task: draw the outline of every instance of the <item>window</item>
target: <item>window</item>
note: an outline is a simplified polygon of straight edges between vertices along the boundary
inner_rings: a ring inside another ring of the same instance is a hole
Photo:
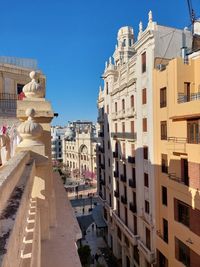
[[[122,99],[122,110],[125,110],[125,101],[126,100]]]
[[[134,95],[131,95],[130,99],[131,105],[131,107],[134,107]]]
[[[110,141],[108,141],[108,151],[110,148]]]
[[[167,188],[163,186],[162,187],[162,204],[166,206],[167,206]]]
[[[184,82],[184,102],[189,102],[190,100],[190,83],[188,82]]]
[[[137,218],[134,214],[133,218],[134,230],[134,235],[137,235]]]
[[[146,52],[145,52],[141,55],[142,59],[142,73],[146,72]]]
[[[135,145],[133,144],[131,144],[131,156],[134,157],[135,155]]]
[[[178,212],[178,222],[179,222],[187,226],[188,227],[189,227],[190,215],[189,217],[190,207],[188,206],[184,203],[180,201],[179,200],[177,204]]]
[[[128,219],[127,212],[127,207],[124,207],[125,220],[125,224],[127,227],[128,223]]]
[[[149,147],[145,146],[143,148],[143,158],[147,160],[148,158],[148,148]]]
[[[115,123],[115,133],[117,133],[117,123]]]
[[[143,90],[142,88],[142,104],[146,104],[147,102],[146,89],[145,87]]]
[[[162,173],[166,173],[167,175],[168,171],[168,159],[167,154],[161,154],[161,169]]]
[[[120,218],[120,204],[118,199],[117,201],[117,213]],[[119,188],[118,186],[118,191],[116,192],[119,192]]]
[[[17,93],[18,95],[22,93],[23,91],[24,84],[17,84]]]
[[[122,122],[122,132],[125,133],[125,122]]]
[[[147,118],[143,118],[143,132],[147,132]]]
[[[167,244],[168,242],[168,221],[167,220],[163,218],[163,239]]]
[[[145,211],[148,215],[150,211],[149,203],[146,199],[145,202]]]
[[[157,267],[168,267],[168,261],[164,255],[158,250],[157,251],[157,257],[158,263]]]
[[[115,112],[117,112],[117,102],[115,102]]]
[[[109,105],[107,105],[107,114],[109,114]]]
[[[149,187],[149,181],[148,174],[146,173],[144,173],[144,185],[145,187]]]
[[[151,245],[151,238],[150,231],[147,227],[146,230],[146,246],[150,251]]]
[[[107,131],[109,134],[109,123],[107,123]]]
[[[124,143],[122,143],[122,152],[124,158],[126,154],[126,144]],[[126,166],[125,163],[124,166]]]
[[[167,105],[166,91],[166,87],[162,88],[160,90],[160,108],[166,107]]]
[[[200,143],[200,120],[195,120],[191,121],[187,121],[187,133],[188,143],[195,144],[196,144]]]
[[[133,45],[132,44],[132,40],[130,38],[129,40],[129,46]]]
[[[108,82],[106,82],[106,93],[108,94],[109,93],[109,89]]]
[[[139,266],[140,262],[140,259],[138,247],[136,244],[133,248],[133,251],[134,259],[138,264]]]
[[[167,140],[167,121],[162,121],[160,122],[161,134],[161,140]]]
[[[175,254],[176,259],[183,263],[186,266],[190,266],[190,251],[189,247],[184,244],[184,243],[179,240],[180,239],[175,238],[175,252],[176,256]]]
[[[134,121],[132,121],[130,122],[131,126],[131,133],[134,133]]]
[[[121,240],[121,235],[122,237],[121,231],[119,227],[117,227],[117,235],[120,240]]]

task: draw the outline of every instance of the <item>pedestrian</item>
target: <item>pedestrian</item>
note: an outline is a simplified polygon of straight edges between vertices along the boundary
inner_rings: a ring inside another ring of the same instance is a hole
[[[92,231],[94,231],[94,223],[92,223]]]
[[[91,258],[91,263],[94,264],[95,262],[95,256],[93,254]]]
[[[98,262],[98,260],[99,256],[96,252],[95,257],[96,262]]]

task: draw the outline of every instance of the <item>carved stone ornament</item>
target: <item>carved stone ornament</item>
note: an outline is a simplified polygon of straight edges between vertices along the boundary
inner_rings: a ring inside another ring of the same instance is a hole
[[[31,79],[31,82],[30,82],[23,87],[23,91],[26,97],[29,98],[43,98],[44,96],[44,89],[41,84],[37,82],[37,79],[38,75],[35,71],[31,71],[29,75]]]
[[[39,123],[35,122],[34,118],[35,114],[35,110],[31,108],[28,108],[26,111],[27,120],[20,124],[18,128],[19,135],[22,137],[22,142],[17,146],[20,147],[29,147],[35,145],[39,145],[43,144],[38,140],[41,135],[43,131],[43,129],[41,125]]]

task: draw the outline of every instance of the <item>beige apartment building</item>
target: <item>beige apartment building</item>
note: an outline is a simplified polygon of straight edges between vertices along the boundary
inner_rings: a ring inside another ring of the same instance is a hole
[[[154,165],[156,152],[155,137],[157,130],[154,124],[154,86],[153,82],[154,76],[154,68],[161,68],[171,59],[181,55],[181,47],[185,46],[190,48],[192,44],[192,35],[187,29],[181,30],[159,25],[153,21],[151,10],[148,17],[148,26],[143,30],[143,25],[140,21],[138,34],[136,38],[132,27],[123,27],[118,31],[117,42],[113,55],[106,64],[103,75],[104,85],[100,89],[97,103],[99,111],[98,120],[100,126],[97,156],[98,192],[104,206],[104,217],[108,225],[107,241],[114,254],[124,267],[144,267],[155,266],[157,259],[157,237],[156,220],[157,216],[156,181],[157,170]]]
[[[78,178],[82,177],[89,178],[96,178],[96,147],[97,143],[96,132],[96,126],[92,122],[86,121],[82,121],[74,121],[69,123],[68,127],[66,129],[65,134],[63,138],[62,143],[63,162],[70,171],[72,177],[76,177]]]
[[[200,163],[200,77],[199,73],[200,67],[200,52],[190,54],[188,59],[179,58],[171,60],[167,66],[162,71],[154,70],[154,119],[155,133],[154,146],[156,147],[155,151],[156,203],[156,238],[157,258],[158,266],[168,267],[177,267],[182,266],[195,267],[200,266]]]
[[[17,115],[16,113],[17,107],[17,101],[22,100],[24,96],[22,92],[23,86],[29,82],[30,80],[29,74],[31,70],[37,70],[37,76],[37,78],[40,83],[44,88],[46,85],[46,77],[42,73],[42,72],[37,69],[37,61],[33,59],[29,59],[12,57],[4,57],[0,56],[0,126],[7,125],[11,126],[19,121],[16,119]]]

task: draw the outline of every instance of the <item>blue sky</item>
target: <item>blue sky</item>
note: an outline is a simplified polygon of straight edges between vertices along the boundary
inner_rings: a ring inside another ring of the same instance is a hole
[[[138,25],[141,19],[146,26],[149,10],[151,9],[153,13],[153,17],[159,24],[182,28],[190,24],[186,0],[170,0],[166,1],[146,0],[46,0],[7,0],[1,2],[1,14],[0,18],[1,32],[0,55],[34,58],[38,60],[39,67],[47,77],[47,97],[52,103],[55,112],[59,112],[59,117],[53,121],[53,124],[66,124],[68,120],[83,119],[89,119],[95,121],[97,114],[96,102],[98,93],[98,89],[101,82],[100,77],[104,69],[105,62],[113,52],[115,47],[117,32],[120,27],[126,25],[133,26],[136,37],[138,30]],[[198,4],[199,0],[193,0],[193,6],[197,15],[200,15],[200,9]]]

